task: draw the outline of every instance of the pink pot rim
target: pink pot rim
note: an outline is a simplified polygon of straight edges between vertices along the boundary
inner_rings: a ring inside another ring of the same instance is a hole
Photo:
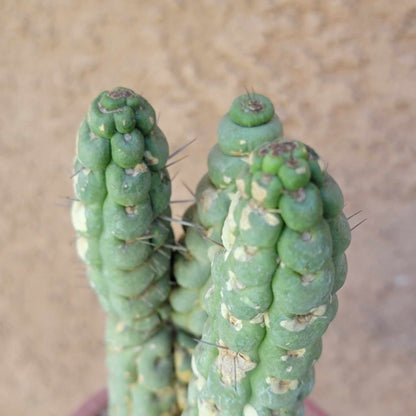
[[[106,409],[108,401],[107,389],[103,388],[91,396],[74,412],[69,415],[71,416],[97,416]]]
[[[97,416],[106,409],[108,400],[107,389],[103,388],[90,397],[74,412],[69,415],[71,416]],[[329,416],[325,412],[318,407],[315,403],[308,399],[305,402],[305,416]]]

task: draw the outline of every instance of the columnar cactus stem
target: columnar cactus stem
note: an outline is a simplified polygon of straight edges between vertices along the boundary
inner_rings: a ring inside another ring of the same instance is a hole
[[[203,301],[206,291],[211,285],[211,262],[208,255],[209,250],[221,241],[222,227],[229,208],[231,194],[236,191],[235,179],[247,163],[249,152],[260,143],[264,143],[280,137],[282,133],[282,126],[271,102],[264,96],[257,94],[247,94],[236,99],[233,104],[229,113],[222,118],[218,130],[218,143],[211,149],[208,159],[208,172],[198,184],[195,196],[197,201],[185,213],[184,220],[195,225],[185,227],[185,234],[182,242],[187,251],[177,253],[174,257],[174,273],[178,286],[172,293],[170,300],[173,308],[172,319],[176,325],[186,330],[195,337],[200,337],[207,317]],[[181,353],[189,358],[193,352],[193,347],[186,350],[181,348]],[[188,384],[189,378],[182,383],[183,388]],[[189,392],[188,398],[191,402],[195,400]],[[187,413],[191,407],[188,403]]]
[[[182,416],[303,416],[303,400],[311,391],[314,381],[314,365],[322,350],[322,336],[338,310],[336,293],[343,285],[347,272],[345,251],[351,240],[349,224],[342,211],[344,202],[341,191],[314,150],[299,141],[280,138],[282,126],[269,99],[259,94],[247,94],[237,98],[218,126],[218,144],[211,150],[208,160],[208,174],[199,182],[195,203],[185,214],[184,254],[180,250],[174,261],[176,287],[171,294],[171,252],[175,245],[169,221],[170,180],[166,168],[168,145],[155,120],[154,110],[144,98],[124,87],[101,93],[94,101],[78,132],[74,179],[75,198],[72,208],[72,220],[77,233],[77,252],[87,267],[90,282],[108,315],[106,331],[107,363],[109,374],[109,416],[175,416],[185,408]],[[191,353],[199,336],[200,340],[193,353],[191,370]],[[171,315],[168,297],[175,312]],[[173,334],[171,318],[177,327]]]
[[[72,208],[73,224],[78,234],[77,245],[78,254],[86,264],[91,285],[96,291],[103,307],[108,313],[106,338],[109,379],[109,416],[150,415],[173,415],[177,413],[172,374],[173,366],[171,332],[166,323],[170,313],[166,301],[170,292],[170,249],[163,245],[173,242],[173,234],[169,224],[159,217],[169,215],[170,181],[165,166],[168,155],[168,143],[156,123],[154,110],[144,98],[125,88],[117,88],[110,92],[105,91],[94,100],[86,118],[81,125],[77,139],[77,155],[74,166],[74,184],[76,199]]]
[[[250,155],[250,167],[243,171],[237,180],[238,190],[232,199],[222,233],[223,248],[218,248],[212,264],[212,284],[205,297],[208,316],[201,342],[195,349],[193,367],[195,376],[189,389],[198,400],[198,412],[191,401],[187,415],[262,416],[283,415],[298,416],[303,414],[303,400],[313,387],[313,365],[321,353],[321,338],[337,309],[336,291],[342,286],[346,273],[345,251],[350,241],[350,230],[343,212],[343,198],[338,186],[325,170],[324,166],[315,152],[300,142],[292,140],[280,140],[262,145]]]
[[[203,298],[206,291],[210,286],[211,262],[208,256],[208,250],[221,240],[222,227],[229,208],[231,194],[237,190],[235,181],[239,173],[247,164],[249,153],[259,145],[271,141],[280,137],[282,133],[282,126],[278,117],[274,112],[274,107],[268,98],[261,95],[248,93],[235,99],[228,114],[223,117],[218,126],[218,143],[211,149],[208,159],[208,172],[199,182],[196,192],[196,203],[189,208],[183,218],[198,227],[185,226],[185,235],[183,239],[183,243],[187,251],[177,253],[174,257],[174,273],[178,286],[172,293],[170,299],[173,309],[172,318],[175,324],[187,330],[196,337],[200,336],[207,316],[203,304]]]

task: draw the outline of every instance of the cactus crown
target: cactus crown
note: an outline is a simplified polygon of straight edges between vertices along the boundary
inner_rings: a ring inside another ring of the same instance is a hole
[[[253,93],[248,93],[235,99],[232,104],[229,113],[232,121],[237,124],[246,127],[254,127],[269,122],[274,115],[274,106],[268,98],[262,95]]]

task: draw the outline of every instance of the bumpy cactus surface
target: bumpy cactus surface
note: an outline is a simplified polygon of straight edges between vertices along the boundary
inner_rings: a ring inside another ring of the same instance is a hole
[[[280,137],[282,133],[282,125],[274,111],[274,107],[268,98],[262,95],[253,93],[240,96],[235,99],[229,112],[221,120],[218,127],[218,142],[211,150],[208,157],[208,173],[202,178],[197,187],[196,194],[196,203],[191,206],[184,215],[184,220],[194,225],[185,226],[185,235],[182,242],[186,248],[186,252],[177,252],[174,257],[174,275],[178,285],[173,291],[170,298],[173,309],[172,318],[175,324],[187,330],[196,337],[201,336],[203,327],[207,317],[203,301],[206,290],[210,287],[211,262],[208,255],[209,248],[221,243],[221,232],[229,208],[231,195],[236,191],[236,179],[242,169],[247,165],[250,152],[260,145],[269,142]]]
[[[343,212],[343,198],[340,190],[315,152],[301,142],[292,140],[278,140],[262,145],[250,155],[249,167],[242,171],[237,181],[238,190],[233,197],[222,232],[223,249],[217,249],[212,266],[212,284],[205,296],[208,318],[201,341],[195,349],[193,367],[195,375],[189,389],[189,415],[255,416],[288,415],[298,416],[303,414],[303,400],[311,391],[314,379],[313,365],[321,354],[321,338],[337,309],[336,291],[342,286],[346,275],[346,260],[344,252],[350,243],[350,228]]]
[[[172,334],[166,323],[169,315],[169,308],[166,302],[170,292],[170,251],[169,246],[174,237],[169,224],[160,217],[170,214],[169,202],[171,191],[170,179],[165,166],[168,156],[168,145],[164,135],[157,125],[154,109],[143,97],[126,88],[117,88],[110,92],[104,91],[92,103],[86,119],[82,123],[77,136],[74,182],[76,199],[72,207],[72,220],[78,235],[77,242],[78,254],[87,266],[91,286],[95,289],[102,305],[108,313],[106,336],[110,416],[147,415],[174,415],[176,411],[176,402],[173,384]]]
[[[177,248],[169,222],[171,185],[166,166],[169,153],[165,136],[156,124],[154,110],[144,98],[124,87],[101,93],[94,101],[78,132],[74,179],[75,199],[72,208],[72,220],[77,233],[77,252],[86,265],[90,282],[108,315],[106,332],[109,402],[108,416],[176,416],[183,410],[182,416],[303,416],[303,399],[311,392],[314,381],[314,365],[322,351],[322,336],[337,312],[337,291],[343,286],[347,272],[346,251],[351,239],[349,224],[343,212],[343,196],[338,186],[315,151],[300,141],[281,138],[282,126],[269,99],[259,94],[247,94],[237,98],[218,125],[218,143],[211,149],[208,159],[208,172],[197,186],[196,201],[184,214],[185,233],[181,241],[185,250],[179,250],[172,259],[172,249]]]

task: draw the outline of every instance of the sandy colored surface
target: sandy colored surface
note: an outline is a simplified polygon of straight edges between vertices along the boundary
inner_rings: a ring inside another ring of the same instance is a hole
[[[160,124],[174,150],[193,137],[198,137],[186,160],[171,169],[172,174],[181,171],[174,183],[175,200],[189,196],[181,181],[194,187],[206,169],[205,157],[216,140],[216,124],[236,96],[246,87],[268,95],[274,102],[288,136],[300,138],[318,150],[345,192],[347,215],[363,209],[357,220],[368,218],[367,222],[353,232],[353,243],[348,252],[350,270],[347,283],[340,293],[340,312],[324,338],[324,353],[318,364],[316,387],[311,397],[333,416],[416,415],[416,228],[416,103],[416,3],[410,0],[392,1],[172,1],[147,2],[94,0],[74,1],[2,1],[0,16],[0,184],[0,334],[1,340],[0,415],[15,416],[31,415],[54,416],[65,415],[105,383],[103,335],[104,317],[84,276],[84,269],[75,254],[73,229],[64,197],[73,194],[70,177],[75,133],[92,99],[101,91],[122,84],[146,95],[160,114]]]

